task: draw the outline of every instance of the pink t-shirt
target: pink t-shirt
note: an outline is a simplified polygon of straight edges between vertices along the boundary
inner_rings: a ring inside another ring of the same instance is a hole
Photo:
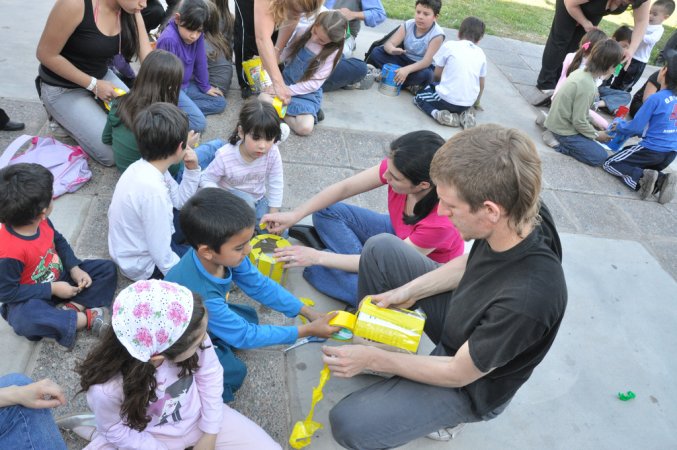
[[[418,247],[427,249],[434,248],[427,256],[434,261],[444,263],[462,254],[464,250],[464,243],[459,233],[448,218],[437,214],[437,204],[427,216],[414,225],[404,224],[403,217],[407,195],[397,193],[388,185],[388,209],[392,225],[396,235],[403,240],[409,238],[413,244]],[[387,159],[383,159],[379,169],[380,180],[384,184],[388,184],[383,175],[387,169]]]

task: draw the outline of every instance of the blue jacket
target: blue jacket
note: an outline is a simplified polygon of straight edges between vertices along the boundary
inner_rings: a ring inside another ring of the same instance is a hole
[[[226,267],[226,277],[218,278],[208,273],[200,261],[194,249],[190,249],[166,275],[165,280],[177,283],[201,295],[208,310],[208,328],[210,332],[235,348],[247,349],[279,344],[292,343],[298,338],[298,330],[296,326],[255,325],[249,322],[230,309],[227,303],[231,282],[235,282],[251,298],[290,317],[297,316],[303,305],[298,299],[277,283],[262,275],[247,257],[239,266],[232,268]]]
[[[635,115],[632,121],[626,122],[620,122],[617,126],[618,131],[628,136],[642,136],[640,144],[647,149],[659,152],[666,152],[677,151],[677,97],[670,89],[663,89],[650,96]]]

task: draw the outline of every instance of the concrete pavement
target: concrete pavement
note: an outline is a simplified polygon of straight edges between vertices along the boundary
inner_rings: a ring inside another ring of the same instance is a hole
[[[527,101],[540,61],[541,46],[488,35],[481,43],[490,61],[483,112],[478,114],[478,123],[494,122],[522,129],[535,140],[544,163],[544,199],[553,213],[562,235],[569,299],[568,311],[551,352],[501,416],[491,422],[469,425],[451,445],[420,439],[404,448],[572,448],[672,448],[676,446],[677,392],[669,377],[677,371],[677,361],[669,344],[677,343],[675,300],[677,296],[677,205],[643,201],[606,173],[583,165],[542,145],[534,111]],[[292,208],[326,186],[379,162],[389,141],[401,133],[423,128],[436,131],[446,138],[459,130],[440,126],[417,110],[406,91],[394,98],[381,95],[375,87],[368,91],[345,91],[326,94],[324,108],[327,117],[309,138],[292,137],[281,146],[285,171],[285,207]],[[307,415],[311,388],[316,385],[321,364],[317,344],[310,344],[283,355],[279,347],[242,353],[251,371],[233,406],[262,426],[284,446],[294,422]],[[29,26],[19,19],[26,11],[24,1],[5,0],[0,19],[0,53],[14,70],[0,72],[0,104],[16,119],[28,122],[28,134],[47,134],[46,118],[32,87],[35,70],[34,48],[51,3],[45,0],[31,2],[33,13]],[[81,257],[106,257],[107,208],[118,174],[92,162],[93,178],[82,190],[57,200],[52,219]],[[49,341],[35,346],[16,335],[0,320],[0,373],[23,370],[36,378],[48,376],[65,386],[71,403],[54,412],[58,415],[87,408],[82,395],[73,397],[79,386],[72,367],[87,353],[96,340],[84,333],[71,354]],[[348,393],[375,380],[364,376],[349,380],[330,379],[325,390],[325,398],[316,408],[316,419],[328,426],[327,414],[332,405]],[[237,91],[230,91],[227,112],[210,119],[205,139],[230,135],[241,100]],[[312,297],[321,310],[343,309],[340,304],[319,294],[304,282],[298,269],[290,272],[288,287],[294,294]],[[352,199],[357,204],[385,212],[385,188]],[[367,44],[395,25],[391,20],[374,30],[363,27],[356,56],[361,56]],[[326,449],[337,448],[327,427],[315,435],[311,448]],[[279,314],[258,306],[263,323],[289,324],[293,322]],[[638,398],[625,404],[614,397],[618,391],[634,390]],[[18,133],[0,133],[0,148],[4,148]],[[83,442],[66,435],[70,448],[81,448]],[[234,298],[247,302],[241,292]]]

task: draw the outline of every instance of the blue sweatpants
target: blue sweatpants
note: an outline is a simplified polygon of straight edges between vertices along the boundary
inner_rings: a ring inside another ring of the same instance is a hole
[[[111,260],[96,259],[83,261],[79,266],[83,271],[88,273],[92,279],[92,285],[70,299],[66,300],[55,297],[48,299],[30,299],[25,301],[5,304],[2,307],[2,315],[18,335],[23,336],[32,341],[38,341],[43,338],[52,338],[65,347],[70,348],[74,345],[76,336],[77,313],[72,310],[61,310],[54,307],[58,304],[67,301],[72,301],[88,308],[104,306],[108,307],[112,304],[117,282],[117,270],[115,265]],[[59,281],[65,281],[75,286],[76,284],[68,272],[64,270]]]
[[[640,178],[642,177],[644,169],[652,169],[660,172],[670,165],[677,155],[677,151],[667,152],[663,152],[653,151],[638,144],[625,147],[620,151],[608,158],[603,165],[604,170],[613,175],[620,177],[627,186],[636,191],[640,189]]]

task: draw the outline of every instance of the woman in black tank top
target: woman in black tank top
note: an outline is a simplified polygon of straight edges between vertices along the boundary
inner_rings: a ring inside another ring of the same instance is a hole
[[[37,57],[40,62],[39,73],[39,88],[41,98],[50,116],[55,120],[95,159],[105,165],[113,165],[112,149],[101,142],[101,135],[106,119],[106,114],[94,100],[109,101],[116,96],[115,87],[126,91],[130,90],[108,70],[108,63],[118,52],[128,59],[137,57],[142,61],[151,49],[140,12],[145,6],[145,0],[57,0],[49,16],[37,48]]]

